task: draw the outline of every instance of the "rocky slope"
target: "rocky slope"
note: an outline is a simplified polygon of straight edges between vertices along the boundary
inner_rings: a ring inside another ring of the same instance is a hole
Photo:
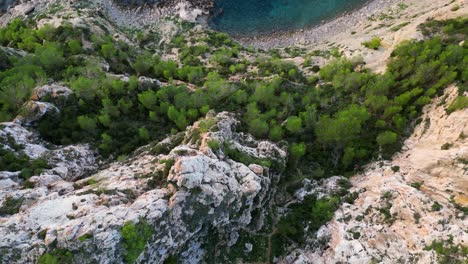
[[[128,222],[149,225],[151,235],[137,254],[138,262],[160,263],[178,251],[186,263],[198,262],[205,253],[202,246],[209,231],[214,229],[225,235],[229,245],[236,244],[238,230],[245,228],[251,223],[253,210],[262,210],[270,199],[280,175],[280,169],[285,164],[286,152],[268,141],[257,141],[248,135],[236,132],[238,122],[232,114],[224,112],[217,115],[211,115],[188,128],[186,132],[180,133],[158,143],[140,148],[135,154],[120,162],[115,162],[97,170],[94,154],[87,146],[72,146],[62,147],[48,146],[20,124],[19,117],[16,122],[2,124],[0,135],[7,142],[7,148],[17,145],[23,146],[26,154],[32,158],[44,157],[52,167],[29,179],[33,185],[23,189],[24,182],[18,177],[19,172],[1,172],[0,189],[0,203],[4,213],[0,217],[0,256],[2,263],[17,263],[34,262],[48,250],[53,255],[63,249],[70,253],[75,263],[122,263],[131,251],[123,245],[122,228]],[[269,168],[258,164],[235,161],[222,152],[225,147],[252,160],[267,161],[276,165]],[[67,91],[64,87],[57,86],[36,88],[36,95],[47,89],[51,94]],[[7,212],[5,208],[13,204],[18,212]],[[262,229],[261,223],[255,228]],[[27,108],[34,112],[36,108]]]
[[[467,109],[448,114],[446,108],[456,96],[456,86],[449,87],[444,95],[425,108],[424,115],[399,154],[389,161],[379,161],[369,164],[362,174],[352,177],[354,202],[343,204],[335,214],[333,220],[314,233],[306,224],[303,229],[310,233],[303,246],[293,242],[283,257],[272,259],[272,237],[278,234],[275,224],[293,210],[291,205],[299,205],[309,196],[320,198],[341,194],[339,183],[345,177],[337,176],[318,181],[308,179],[289,187],[294,190],[278,190],[278,182],[288,176],[282,173],[288,158],[285,146],[259,140],[238,131],[240,117],[228,112],[211,113],[182,132],[140,148],[128,156],[105,160],[88,144],[57,146],[40,139],[33,126],[48,112],[60,112],[57,102],[69,96],[73,91],[63,85],[51,84],[36,88],[14,121],[0,124],[0,148],[26,155],[31,160],[47,162],[47,167],[29,172],[32,177],[25,177],[22,170],[0,172],[0,263],[31,263],[55,258],[65,263],[160,263],[174,261],[185,263],[216,263],[249,262],[246,256],[253,252],[266,262],[291,263],[419,263],[446,262],[433,251],[428,250],[434,241],[442,241],[442,250],[454,246],[459,260],[466,261],[466,253],[460,253],[460,247],[468,244],[466,217],[467,200]],[[89,28],[91,32],[108,33],[115,39],[136,45],[130,34],[122,33],[137,28],[157,37],[151,45],[170,43],[185,23],[170,16],[177,15],[185,21],[195,21],[205,10],[193,1],[170,1],[177,4],[132,10],[121,9],[112,1],[33,1],[24,1],[1,17],[0,26],[17,16],[35,16],[40,27],[48,23],[57,26],[67,20],[79,28]],[[409,7],[399,7],[395,1],[388,1],[396,4],[388,13],[399,18],[372,18],[355,26],[357,33],[344,32],[329,39],[335,44],[320,42],[319,46],[307,45],[307,49],[338,47],[347,56],[363,56],[369,68],[381,71],[396,44],[406,39],[422,37],[415,28],[432,15],[445,18],[466,14],[466,1],[445,2],[441,1],[410,1]],[[383,36],[382,47],[376,51],[364,49],[361,43],[374,35]],[[109,72],[109,63],[99,61],[98,66],[105,69],[107,75],[128,82],[129,76]],[[177,48],[161,51],[162,58],[179,59]],[[160,88],[168,84],[149,77],[140,76],[138,80],[157,83]],[[323,56],[314,56],[314,64],[322,66],[329,60]],[[304,57],[284,59],[299,65],[304,63]],[[19,57],[27,53],[9,48],[3,48]],[[408,23],[394,32],[390,23]],[[455,5],[460,5],[459,10],[446,14]],[[231,80],[242,80],[243,75],[231,76]],[[204,31],[198,25],[190,33]],[[302,42],[292,36],[289,41]],[[190,90],[198,87],[187,83]],[[387,24],[378,28],[382,20]],[[344,196],[336,199],[348,201]]]
[[[416,127],[410,138],[406,140],[402,151],[389,161],[380,161],[370,164],[364,172],[352,178],[353,186],[350,191],[360,194],[353,204],[345,204],[336,212],[333,220],[321,229],[320,233],[324,233],[330,240],[323,251],[305,251],[294,259],[293,263],[439,263],[445,263],[434,251],[424,250],[435,241],[451,241],[455,245],[468,245],[468,240],[466,216],[468,185],[467,161],[468,157],[468,142],[465,135],[468,135],[468,109],[447,114],[446,107],[453,101],[457,94],[457,87],[451,86],[445,90],[445,95],[437,98],[425,108],[421,123]],[[459,249],[459,261],[468,261],[467,256]],[[452,251],[452,256],[457,256],[457,252]]]

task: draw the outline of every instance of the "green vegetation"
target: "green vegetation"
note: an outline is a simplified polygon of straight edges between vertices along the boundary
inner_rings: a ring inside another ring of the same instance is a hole
[[[456,18],[458,19],[440,20],[428,20],[427,22],[420,25],[419,28],[424,35],[429,38],[439,37],[446,43],[454,44],[458,44],[465,39],[468,34],[468,18]],[[465,47],[467,45],[465,42]]]
[[[164,264],[177,264],[178,259],[176,255],[172,255],[168,257],[164,262]]]
[[[453,243],[453,238],[450,234],[447,240],[436,241],[438,240],[431,241],[433,242],[424,248],[426,250],[434,250],[437,254],[439,263],[459,264],[466,263],[466,257],[468,254],[468,247],[461,245],[457,245]]]
[[[410,184],[410,186],[418,190],[420,190],[421,186],[425,183],[423,182],[414,182]]]
[[[154,232],[153,228],[143,219],[140,219],[138,223],[128,222],[123,226],[120,232],[122,236],[122,245],[125,250],[123,253],[125,262],[128,263],[134,263],[144,249],[146,245],[150,240]]]
[[[273,161],[268,159],[263,159],[254,157],[247,154],[237,149],[230,144],[229,143],[225,143],[223,147],[223,151],[227,157],[228,156],[231,159],[238,162],[242,163],[247,166],[251,164],[257,164],[261,165],[265,167],[270,167],[277,164]],[[277,170],[280,171],[282,170]]]
[[[334,213],[340,204],[340,200],[338,197],[334,197],[318,199],[314,196],[306,196],[303,202],[295,204],[289,207],[290,211],[286,216],[281,218],[277,225],[278,231],[272,238],[273,249],[272,250],[272,257],[282,255],[285,248],[289,243],[288,241],[292,240],[297,243],[304,243],[306,232],[314,232],[324,224],[332,219]]]
[[[361,44],[367,48],[371,49],[378,50],[381,45],[381,39],[379,37],[375,37],[368,41],[364,42]],[[396,31],[399,29],[394,30]]]
[[[441,150],[446,150],[450,149],[453,145],[453,143],[445,143],[441,146]]]
[[[208,147],[211,148],[213,152],[217,152],[221,147],[221,145],[219,141],[215,140],[211,140],[207,142]]]
[[[253,263],[257,263],[261,262],[262,263],[266,262],[267,258],[267,254],[266,250],[268,247],[268,239],[266,236],[258,235],[253,235],[246,232],[242,232],[239,239],[236,244],[229,249],[227,258],[231,260],[241,259],[245,262]],[[252,244],[252,249],[250,252],[246,252],[246,243]]]
[[[31,176],[40,174],[44,169],[50,168],[46,160],[40,158],[32,160],[23,152],[24,146],[17,144],[13,138],[9,134],[4,138],[0,138],[0,171],[13,171],[11,172],[21,171],[20,176],[23,180],[28,180]]]
[[[454,12],[459,10],[460,8],[460,6],[458,5],[456,5],[452,7],[451,10],[452,11]]]
[[[383,206],[377,209],[382,214],[384,218],[384,222],[390,225],[395,221],[395,214],[391,214],[391,212],[390,211],[393,205],[391,201],[392,197],[393,199],[393,195],[389,190],[381,195],[381,199],[383,203]]]
[[[285,217],[281,219],[278,225],[279,233],[284,235],[299,242],[302,242],[303,237],[300,233],[304,232],[304,227],[307,226],[312,230],[316,230],[325,223],[329,221],[332,217],[339,204],[339,200],[337,197],[333,197],[325,199],[317,199],[311,195],[305,198],[303,203],[292,206],[291,207],[292,212]]]
[[[235,112],[241,119],[240,131],[249,133],[257,138],[271,140],[289,148],[289,160],[285,169],[273,160],[255,158],[234,148],[231,144],[212,141],[206,143],[215,151],[222,150],[227,157],[247,165],[254,163],[279,171],[287,170],[279,184],[287,188],[306,178],[321,178],[333,175],[348,175],[376,157],[389,158],[396,151],[421,113],[422,108],[449,85],[455,82],[459,88],[459,98],[446,110],[450,112],[467,107],[466,99],[463,95],[468,82],[467,44],[459,45],[467,36],[467,18],[445,21],[429,21],[420,27],[427,40],[404,42],[393,51],[386,72],[379,75],[364,68],[361,60],[343,58],[337,49],[313,52],[306,55],[305,68],[310,67],[310,71],[303,71],[293,63],[283,60],[284,53],[277,50],[266,52],[244,48],[230,39],[226,34],[211,32],[198,36],[193,33],[177,36],[160,51],[144,44],[149,38],[141,33],[136,36],[140,45],[133,46],[105,34],[92,34],[87,30],[66,23],[57,28],[48,25],[38,30],[34,22],[16,19],[0,31],[0,46],[24,50],[28,54],[23,57],[8,54],[0,47],[0,121],[11,120],[30,96],[33,88],[51,81],[65,83],[75,92],[66,99],[45,99],[60,107],[60,113],[47,114],[37,126],[42,138],[54,144],[89,143],[99,149],[101,156],[113,158],[130,153],[138,147],[162,139],[172,133],[171,143],[160,143],[150,146],[152,154],[167,153],[170,149],[184,140],[183,130],[211,110]],[[278,221],[278,233],[272,237],[272,253],[277,257],[289,243],[301,243],[305,240],[304,226],[313,231],[330,219],[341,201],[352,202],[354,195],[321,199],[308,196],[303,203],[291,205],[287,214]],[[121,231],[125,262],[132,263],[137,259],[152,236],[152,228],[142,220],[137,224],[126,223]],[[21,170],[24,180],[48,167],[44,160],[31,160],[21,152],[21,145],[12,150],[0,148],[0,170]],[[174,162],[167,159],[164,171],[149,176],[148,187],[153,188],[162,184]],[[202,133],[216,129],[212,120],[207,120],[191,130],[190,141],[196,143]],[[390,193],[382,196],[384,203],[379,210],[388,224],[394,220]],[[311,65],[311,56],[323,56],[331,59],[330,63],[322,67]],[[175,60],[164,60],[158,54],[177,47]],[[362,44],[370,49],[379,49],[381,40],[377,37]],[[55,259],[59,253],[50,252],[42,259]],[[300,50],[284,50],[291,55],[300,54]],[[391,29],[396,31],[406,24],[400,24]],[[165,81],[165,86],[151,79]],[[126,74],[128,78],[121,78],[120,74]],[[391,167],[396,172],[399,168]]]
[[[391,28],[392,29],[390,30],[395,32],[406,26],[410,24],[409,22],[405,22],[403,23],[402,23]]]
[[[18,198],[18,199],[11,197],[7,197],[9,198],[6,198],[3,204],[0,208],[0,216],[3,215],[12,215],[18,213],[20,208],[22,204],[24,199],[22,198]]]
[[[64,249],[55,249],[41,256],[38,260],[38,264],[69,264],[73,263],[73,254],[71,251]]]
[[[432,206],[431,205],[431,210],[434,211],[440,211],[443,207],[442,205],[437,202],[434,202]]]
[[[79,240],[79,241],[83,242],[85,241],[93,238],[93,234],[85,234],[83,235],[78,238]]]
[[[447,109],[447,112],[450,113],[455,112],[455,111],[464,109],[468,107],[468,97],[464,96],[458,96],[451,104]]]
[[[243,115],[241,128],[259,138],[288,142],[290,146],[290,169],[298,169],[307,177],[315,177],[309,168],[332,175],[345,173],[363,164],[380,152],[387,158],[397,150],[407,128],[433,96],[439,94],[445,86],[455,81],[465,83],[463,61],[465,48],[437,38],[425,41],[411,41],[404,43],[394,51],[387,72],[381,75],[357,68],[362,62],[339,58],[319,70],[319,79],[311,83],[294,64],[283,62],[279,56],[259,56],[254,63],[243,60],[240,51],[250,52],[233,42],[224,34],[210,33],[194,45],[179,35],[171,44],[180,48],[181,62],[161,60],[157,55],[152,56],[147,51],[113,40],[109,35],[94,35],[66,24],[58,28],[31,29],[32,23],[16,20],[0,32],[0,44],[23,49],[31,53],[24,58],[8,57],[7,69],[0,74],[0,86],[4,92],[12,87],[8,83],[17,83],[16,72],[30,73],[32,82],[20,102],[29,96],[30,88],[42,83],[37,81],[48,78],[68,83],[75,93],[66,100],[55,102],[61,109],[61,115],[49,114],[39,123],[38,128],[44,138],[56,144],[88,142],[97,146],[103,156],[127,154],[137,147],[181,130],[205,114],[209,109],[234,111]],[[132,74],[127,82],[110,76],[96,65],[93,56],[103,57],[111,66],[111,72]],[[21,103],[13,104],[0,99],[3,116],[13,116]],[[246,69],[249,64],[258,68],[258,73],[226,69],[232,62],[244,64]],[[170,85],[159,87],[156,83],[140,82],[136,76],[144,76],[169,81]],[[227,81],[231,74],[245,74],[244,81]],[[54,54],[58,61],[41,60],[42,52]],[[202,63],[205,53],[216,54],[209,65]],[[185,85],[170,84],[176,79],[198,87],[193,91]],[[453,26],[455,34],[461,34],[458,26]],[[24,71],[25,64],[35,69]],[[76,58],[76,54],[82,54],[81,60]],[[91,45],[84,49],[85,42]]]

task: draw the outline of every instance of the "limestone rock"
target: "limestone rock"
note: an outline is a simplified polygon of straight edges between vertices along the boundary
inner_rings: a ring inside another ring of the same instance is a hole
[[[362,174],[357,175],[351,179],[354,186],[350,191],[360,193],[353,204],[344,204],[336,212],[333,220],[319,230],[320,237],[327,239],[325,250],[310,248],[299,252],[295,263],[369,263],[374,260],[380,263],[414,262],[423,263],[438,263],[436,252],[423,249],[434,241],[448,240],[451,236],[454,244],[467,246],[468,236],[468,223],[460,210],[454,206],[456,202],[461,206],[467,206],[463,202],[468,192],[468,172],[463,161],[467,159],[468,141],[463,135],[468,135],[468,128],[463,120],[468,120],[468,110],[464,109],[447,115],[445,107],[451,103],[457,95],[457,87],[452,86],[446,89],[445,95],[435,99],[432,103],[424,108],[423,121],[415,129],[412,136],[405,141],[405,145],[402,152],[395,155],[391,161],[370,163]],[[454,144],[450,149],[444,150],[440,147],[447,142]],[[307,189],[302,189],[295,194],[301,196]],[[387,216],[381,212],[389,211]]]
[[[0,248],[5,249],[0,257],[3,262],[12,263],[32,262],[45,252],[51,244],[74,252],[74,262],[123,263],[122,237],[120,231],[125,222],[146,221],[156,231],[136,262],[161,263],[176,251],[189,262],[198,263],[207,251],[204,247],[205,237],[214,229],[226,234],[231,244],[237,243],[237,229],[245,228],[251,222],[253,210],[263,208],[274,186],[278,181],[280,172],[258,165],[244,164],[231,159],[220,150],[209,149],[207,141],[218,140],[222,146],[226,142],[246,155],[268,159],[284,166],[287,153],[270,142],[257,142],[251,136],[236,132],[237,121],[231,113],[219,113],[199,122],[213,124],[205,133],[197,133],[201,123],[196,123],[180,136],[184,138],[167,153],[155,153],[154,145],[145,146],[136,151],[134,155],[125,161],[112,163],[107,168],[78,181],[71,182],[86,174],[86,166],[97,163],[86,146],[71,146],[54,150],[45,150],[43,154],[55,167],[31,179],[36,188],[9,190],[9,195],[23,198],[20,213],[0,218]],[[175,144],[175,138],[171,137],[158,144]],[[80,240],[87,233],[93,240]],[[15,176],[5,174],[1,178],[7,180]],[[0,192],[0,201],[5,197],[5,193]],[[76,161],[72,165],[67,161]],[[246,250],[252,247],[246,244]]]
[[[52,112],[59,112],[58,108],[56,107],[52,104],[51,103],[34,101],[33,102],[32,100],[25,103],[20,110],[20,114],[15,118],[15,122],[28,126],[38,121],[46,114]]]
[[[36,101],[40,101],[44,99],[46,98],[44,97],[50,97],[51,99],[55,99],[61,97],[67,97],[73,93],[74,92],[67,87],[56,84],[52,84],[50,85],[43,85],[45,86],[36,87],[33,91],[31,96],[31,100]]]

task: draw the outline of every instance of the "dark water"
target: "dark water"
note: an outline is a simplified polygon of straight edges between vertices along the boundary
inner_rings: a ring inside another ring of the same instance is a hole
[[[360,7],[369,0],[215,0],[215,5],[214,14],[210,19],[209,23],[212,28],[235,35],[249,36],[261,34],[266,34],[273,31],[279,31],[304,28],[318,24],[323,20],[329,19],[348,11]],[[215,13],[220,10],[219,14]]]
[[[14,2],[16,1],[14,0],[0,0],[0,11],[2,10],[6,10],[8,7],[9,6]]]

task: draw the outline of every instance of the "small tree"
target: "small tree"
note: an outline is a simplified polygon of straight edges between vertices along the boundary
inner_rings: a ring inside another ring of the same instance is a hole
[[[306,147],[305,143],[301,142],[302,143],[294,143],[290,146],[289,151],[290,151],[290,155],[293,160],[297,160],[304,156],[306,152]]]
[[[268,124],[264,121],[259,118],[256,118],[249,123],[249,132],[254,135],[254,136],[259,138],[263,138],[267,135],[269,128]]]
[[[286,122],[286,128],[289,132],[293,134],[297,134],[301,132],[302,128],[302,119],[296,116],[292,116],[288,118]]]
[[[90,133],[92,133],[95,131],[96,127],[96,122],[95,118],[93,118],[86,116],[79,116],[77,120],[79,125],[81,129]]]
[[[116,52],[116,50],[113,44],[111,43],[106,43],[108,44],[103,44],[101,47],[101,52],[105,59],[110,59],[115,56]]]
[[[377,143],[381,146],[385,146],[390,145],[396,143],[398,136],[397,134],[391,131],[386,131],[381,133],[380,133],[377,138]]]
[[[378,37],[373,37],[372,40],[364,42],[361,44],[367,48],[371,49],[378,50],[381,45],[381,39]]]

